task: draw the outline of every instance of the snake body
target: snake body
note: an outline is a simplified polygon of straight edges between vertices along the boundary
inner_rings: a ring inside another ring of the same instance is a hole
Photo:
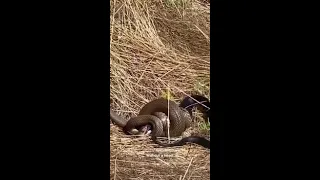
[[[137,130],[137,128],[143,126],[147,124],[152,124],[153,130],[154,131],[164,132],[162,133],[156,133],[157,136],[167,136],[167,126],[166,122],[163,117],[160,113],[164,114],[164,115],[168,116],[168,103],[169,105],[169,111],[170,127],[169,132],[170,130],[170,136],[174,137],[181,135],[181,133],[185,131],[186,128],[190,127],[191,123],[191,118],[189,114],[178,106],[175,102],[167,100],[163,98],[159,98],[148,103],[142,108],[137,117],[134,117],[128,120],[125,120],[110,109],[110,117],[113,122],[117,125],[123,128],[125,132],[130,134],[134,134],[133,130]]]
[[[142,125],[147,123],[151,125],[156,127],[160,126],[162,126],[161,122],[158,122],[160,119],[155,116],[151,115],[146,115],[134,117],[129,120],[133,120],[128,123],[130,121],[123,118],[118,115],[110,108],[110,119],[118,126],[124,129],[124,132],[127,134],[139,134],[139,131],[134,127],[142,126]],[[161,130],[160,127],[159,127],[159,131]],[[157,133],[156,135],[158,135]]]
[[[189,96],[184,98],[181,102],[179,106],[184,109],[188,111],[191,116],[192,116],[192,110],[195,106],[196,107],[203,113],[203,119],[207,121],[208,122],[210,121],[209,118],[211,116],[210,109],[206,108],[209,107],[210,107],[210,103],[208,99],[206,97],[199,95],[191,95],[189,98]],[[205,106],[200,105],[199,102],[204,105]]]
[[[137,132],[137,128],[144,126],[148,124],[152,126],[152,133],[151,135],[154,142],[164,147],[181,146],[189,142],[195,143],[203,146],[210,149],[210,141],[206,140],[205,138],[194,136],[187,137],[173,143],[165,144],[158,141],[156,137],[163,136],[167,136],[167,125],[165,120],[164,115],[169,116],[170,122],[170,129],[169,129],[171,137],[180,136],[191,124],[191,117],[188,111],[178,106],[175,102],[162,98],[151,101],[142,108],[137,117],[134,117],[128,120],[123,119],[110,109],[110,117],[116,125],[121,126],[126,133],[133,134]]]
[[[171,143],[163,143],[157,140],[155,136],[152,136],[152,139],[153,141],[161,146],[165,147],[182,146],[188,143],[194,143],[202,146],[206,148],[210,149],[210,141],[202,137],[196,136],[191,136],[183,138],[181,140]]]
[[[157,112],[161,112],[165,114],[167,117],[169,114],[170,123],[170,127],[169,132],[170,130],[170,136],[177,137],[175,136],[180,136],[182,132],[184,132],[186,128],[190,127],[192,121],[190,115],[185,111],[179,107],[176,103],[172,101],[168,101],[167,99],[161,98],[152,101],[145,105],[141,110],[138,116],[143,115],[156,115],[153,113]],[[164,129],[167,129],[167,125],[164,121]],[[167,136],[167,131],[165,131],[165,136]],[[168,111],[169,109],[169,113],[168,115]],[[131,121],[133,120],[128,120]]]

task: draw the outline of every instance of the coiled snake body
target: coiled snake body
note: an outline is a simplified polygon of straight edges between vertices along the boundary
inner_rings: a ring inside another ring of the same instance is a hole
[[[167,129],[166,116],[168,116],[168,111],[169,109],[170,129],[170,136],[173,137],[180,136],[185,130],[191,126],[191,117],[188,111],[183,108],[178,106],[175,102],[162,98],[151,101],[142,108],[137,117],[131,117],[128,121],[119,116],[110,108],[110,117],[113,122],[117,125],[123,128],[124,132],[130,134],[137,134],[137,128],[150,124],[152,127],[152,140],[156,143],[164,147],[181,146],[189,142],[195,143],[210,149],[210,141],[206,140],[205,138],[194,136],[187,137],[173,143],[166,144],[159,142],[156,137],[167,136]]]

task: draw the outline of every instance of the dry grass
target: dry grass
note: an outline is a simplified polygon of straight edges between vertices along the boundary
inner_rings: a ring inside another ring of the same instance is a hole
[[[112,135],[110,138],[111,149],[110,150],[110,179],[200,179],[198,180],[206,179],[210,179],[210,151],[199,146],[193,145],[185,145],[184,147],[162,148],[155,148],[156,145],[152,144],[151,140],[145,137],[133,138],[122,134],[117,127],[111,125],[111,131]]]
[[[110,7],[110,83],[110,97],[112,109],[125,118],[136,116],[139,111],[144,104],[163,95],[169,89],[174,100],[178,100],[185,96],[192,94],[206,95],[210,100],[209,92],[210,85],[210,4],[195,0],[110,0]],[[124,135],[117,127],[111,126],[110,172],[110,179],[209,179],[210,151],[197,146],[190,145],[174,148],[155,148],[149,139],[128,137]],[[163,155],[167,154],[170,157],[150,157],[155,155],[155,151]]]

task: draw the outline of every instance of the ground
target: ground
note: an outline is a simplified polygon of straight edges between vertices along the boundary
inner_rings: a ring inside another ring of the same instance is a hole
[[[124,118],[135,117],[143,105],[152,100],[161,97],[170,95],[170,98],[178,103],[182,98],[191,94],[200,94],[210,98],[210,3],[195,0],[111,0],[110,5],[110,93],[111,108]],[[110,179],[210,179],[210,151],[195,145],[187,145],[182,147],[168,148],[158,148],[146,137],[128,137],[116,126],[110,124]],[[194,127],[204,130],[208,130],[208,126],[203,124],[201,120],[197,117]]]

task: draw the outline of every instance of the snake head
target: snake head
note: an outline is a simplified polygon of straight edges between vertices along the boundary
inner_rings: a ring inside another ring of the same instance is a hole
[[[152,129],[151,125],[147,124],[149,125],[145,125],[139,128],[139,131],[138,135],[146,135],[147,136],[151,134],[151,129]]]

